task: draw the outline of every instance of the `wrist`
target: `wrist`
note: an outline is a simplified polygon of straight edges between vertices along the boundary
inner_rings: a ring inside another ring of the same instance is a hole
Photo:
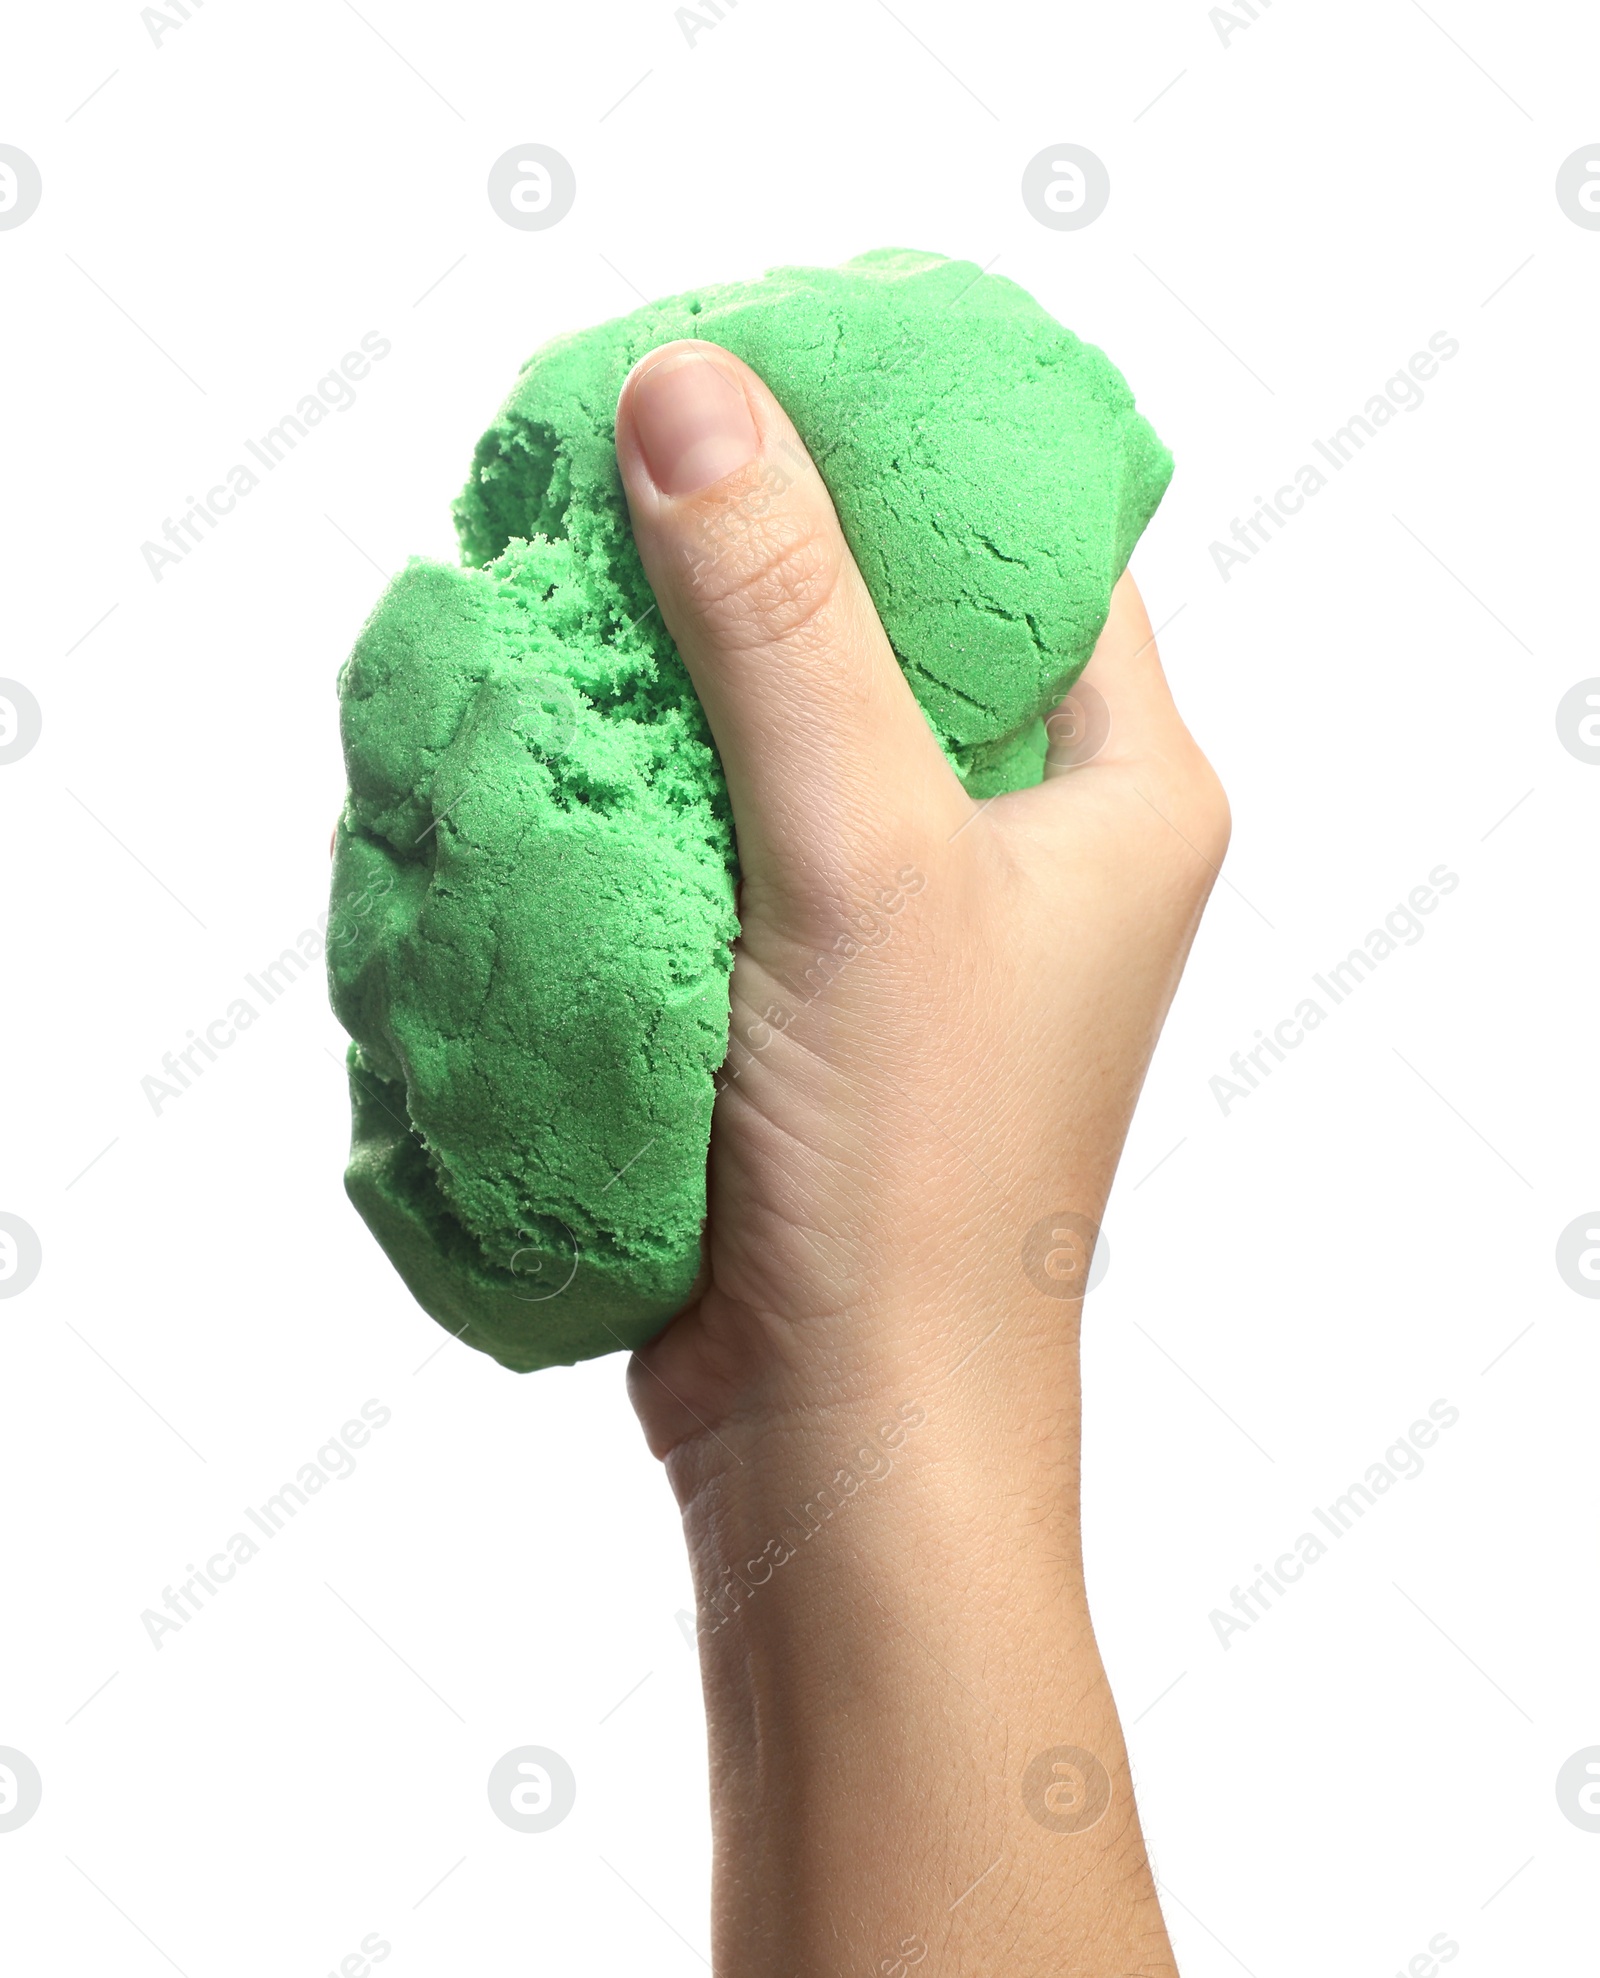
[[[1012,1446],[1027,1457],[1076,1444],[1081,1293],[1071,1295],[973,1267],[963,1295],[933,1297],[908,1276],[837,1305],[813,1292],[793,1312],[750,1309],[713,1290],[632,1359],[628,1375],[629,1391],[653,1451],[667,1466],[681,1505],[720,1466],[758,1493],[777,1476],[791,1489],[831,1475],[829,1458],[862,1436],[894,1454],[897,1410],[919,1413],[936,1422],[945,1460],[989,1462]]]
[[[1041,1380],[1022,1386],[907,1382],[854,1400],[738,1422],[690,1438],[673,1451],[666,1466],[679,1499],[699,1603],[701,1644],[731,1637],[778,1636],[825,1619],[842,1645],[865,1656],[884,1646],[882,1632],[869,1624],[874,1607],[910,1603],[935,1618],[948,1639],[994,1640],[993,1610],[1050,1616],[1054,1628],[1086,1626],[1078,1511],[1078,1416],[1075,1369],[1060,1369],[1054,1393]],[[987,1561],[988,1585],[974,1576],[974,1560]],[[764,1644],[751,1638],[742,1652],[761,1652]]]

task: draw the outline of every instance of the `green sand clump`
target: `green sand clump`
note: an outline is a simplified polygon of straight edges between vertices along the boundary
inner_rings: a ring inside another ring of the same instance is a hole
[[[835,270],[791,269],[670,299],[549,345],[530,360],[479,448],[455,512],[464,567],[413,559],[379,601],[339,679],[350,794],[337,835],[329,945],[332,1003],[353,1039],[350,1195],[421,1305],[453,1334],[521,1371],[641,1345],[687,1300],[699,1273],[714,1074],[726,1056],[737,865],[725,783],[698,701],[653,603],[631,535],[613,445],[616,394],[634,361],[665,341],[698,336],[733,350],[770,384],[820,469],[892,644],[947,758],[974,796],[1029,786],[1043,774],[1045,716],[1088,661],[1127,558],[1165,490],[1172,464],[1113,365],[1009,281],[934,255],[880,251]]]

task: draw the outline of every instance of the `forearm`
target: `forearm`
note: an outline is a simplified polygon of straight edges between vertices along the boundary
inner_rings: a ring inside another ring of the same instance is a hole
[[[1076,1377],[1053,1371],[1020,1380],[1015,1356],[997,1393],[979,1354],[966,1370],[831,1409],[821,1421],[798,1414],[736,1459],[703,1437],[672,1459],[697,1581],[712,1770],[716,1968],[720,1978],[819,1978],[823,1973],[901,1974],[922,1962],[929,1973],[1169,1974],[1174,1970],[1144,1857],[1117,1717],[1088,1619],[1077,1527]]]

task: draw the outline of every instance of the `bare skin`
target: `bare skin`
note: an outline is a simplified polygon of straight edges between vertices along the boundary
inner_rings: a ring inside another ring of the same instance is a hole
[[[699,1596],[715,1834],[714,1959],[719,1978],[927,1973],[1169,1978],[1176,1972],[1145,1856],[1120,1727],[1089,1619],[1079,1542],[1079,1339],[1082,1275],[1140,1088],[1229,834],[1226,798],[1172,704],[1140,597],[1125,577],[1086,678],[1110,709],[1110,740],[1089,763],[1057,762],[1042,786],[978,805],[943,760],[889,647],[821,482],[773,395],[738,359],[708,344],[677,344],[646,357],[621,391],[616,442],[639,547],[663,614],[705,705],[730,785],[743,873],[729,1059],[713,1122],[707,1270],[701,1294],[629,1367],[630,1395],[680,1504]]]

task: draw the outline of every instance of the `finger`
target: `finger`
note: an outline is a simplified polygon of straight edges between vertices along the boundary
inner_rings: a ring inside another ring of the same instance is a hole
[[[1089,666],[1047,724],[1053,742],[1042,787],[1023,796],[1031,812],[1048,829],[1078,830],[1090,814],[1119,819],[1119,834],[1130,818],[1158,844],[1186,848],[1180,862],[1199,885],[1193,904],[1196,916],[1226,851],[1230,830],[1229,806],[1220,781],[1181,718],[1168,686],[1147,614],[1132,578],[1125,575],[1114,590],[1110,614]]]
[[[830,883],[911,816],[958,824],[968,807],[894,656],[839,524],[830,496],[789,420],[765,384],[735,357],[715,345],[683,341],[648,354],[623,384],[617,415],[617,450],[639,551],[666,623],[699,693],[724,765],[746,876],[782,884]]]

